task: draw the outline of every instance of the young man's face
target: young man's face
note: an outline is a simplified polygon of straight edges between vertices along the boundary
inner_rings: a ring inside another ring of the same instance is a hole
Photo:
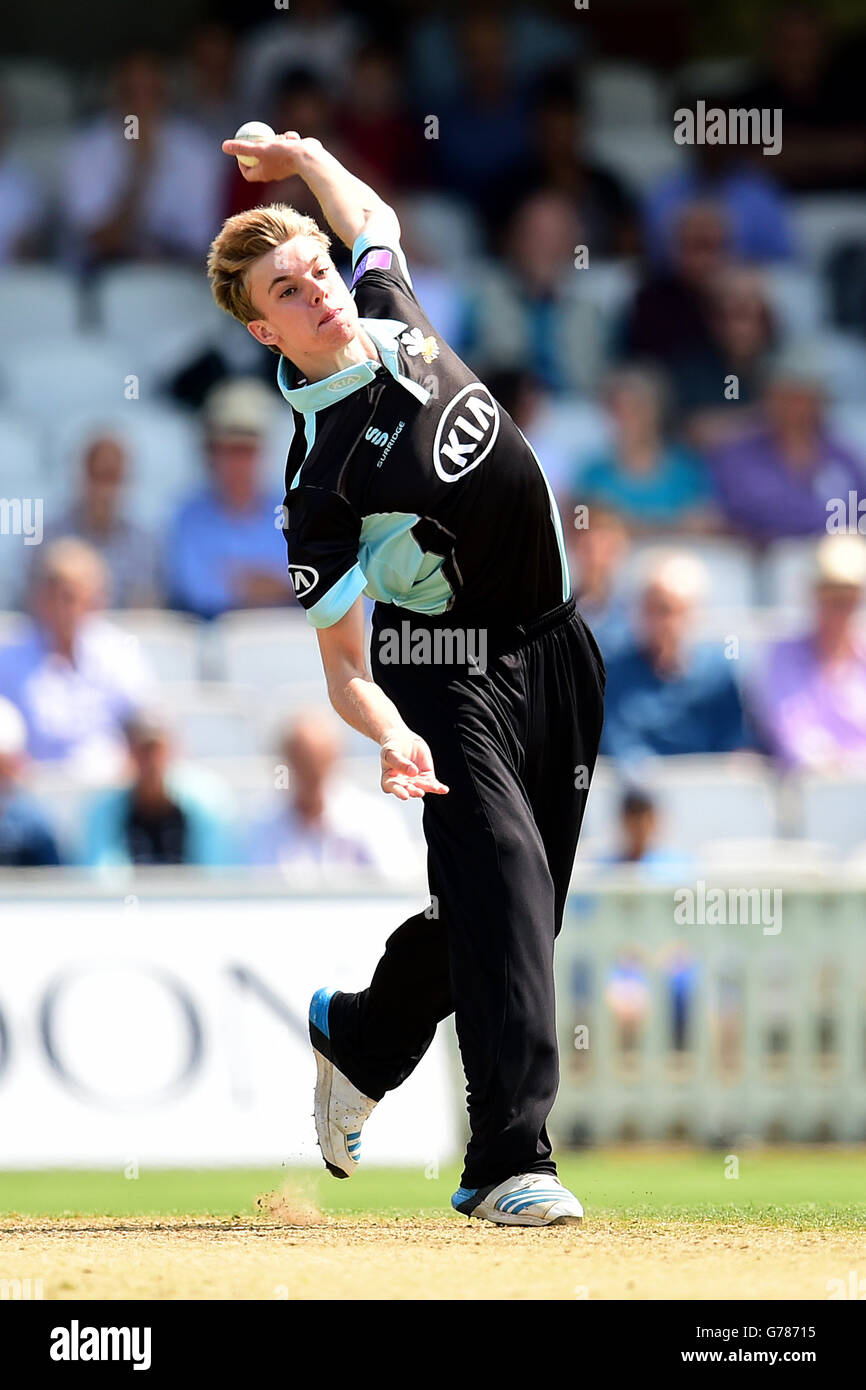
[[[249,271],[247,284],[250,296],[261,317],[247,325],[255,338],[266,345],[278,347],[285,356],[302,368],[326,362],[354,338],[358,330],[358,312],[350,292],[325,248],[313,237],[297,236],[258,260]]]

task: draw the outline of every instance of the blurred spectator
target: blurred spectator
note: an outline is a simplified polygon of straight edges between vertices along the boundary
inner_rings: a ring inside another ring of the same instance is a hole
[[[107,578],[104,564],[97,553],[82,541],[68,537],[46,545],[31,582],[30,599],[33,621],[25,635],[0,649],[0,694],[11,700],[24,715],[28,732],[28,751],[35,760],[60,764],[77,780],[93,783],[108,780],[116,774],[124,757],[123,723],[149,695],[152,677],[134,641],[96,614],[104,600]]]
[[[602,364],[601,326],[597,308],[580,298],[580,272],[575,269],[575,246],[582,240],[571,200],[556,192],[536,193],[516,208],[507,231],[505,261],[481,263],[474,275],[467,306],[467,353],[494,368],[529,366],[536,377],[552,391],[585,394],[594,389]]]
[[[438,168],[439,180],[446,190],[484,208],[502,179],[529,155],[525,92],[515,79],[513,53],[509,48],[508,27],[499,11],[475,9],[463,15],[458,23],[456,62],[460,78],[460,93],[437,114],[438,138],[425,141]]]
[[[776,157],[762,159],[761,170],[749,168],[744,161],[746,152],[742,146],[709,143],[691,147],[691,167],[668,175],[649,192],[644,207],[645,235],[650,256],[657,266],[670,269],[675,259],[674,245],[676,224],[684,208],[696,202],[712,203],[722,211],[728,229],[731,253],[746,261],[768,262],[789,259],[795,251],[790,209],[784,195],[772,178],[776,165]]]
[[[631,787],[624,794],[620,802],[618,814],[619,845],[607,861],[612,865],[637,866],[649,877],[668,881],[672,874],[685,872],[689,866],[688,856],[680,852],[661,847],[661,822],[656,802],[647,791],[637,787]]]
[[[606,660],[613,649],[629,635],[628,609],[620,586],[624,564],[630,545],[630,537],[621,515],[594,501],[588,506],[587,525],[568,524],[584,518],[567,509],[563,517],[566,543],[579,611],[588,623]]]
[[[585,119],[575,96],[573,72],[560,70],[542,76],[532,103],[530,122],[531,149],[522,166],[510,169],[493,189],[486,204],[492,232],[504,225],[515,200],[515,190],[521,197],[543,190],[557,191],[571,200],[577,212],[584,243],[590,248],[591,258],[633,255],[638,249],[637,209],[633,197],[616,174],[596,163],[585,151]]]
[[[128,785],[99,794],[90,808],[84,834],[82,864],[96,868],[123,865],[180,865],[219,866],[234,862],[221,783],[199,770],[175,761],[173,742],[168,723],[157,711],[142,711],[128,722],[125,729],[132,775]]]
[[[733,530],[758,541],[827,531],[828,503],[833,499],[847,499],[850,490],[863,492],[866,480],[862,463],[832,434],[826,422],[825,373],[819,356],[806,344],[793,344],[770,368],[758,427],[742,437],[719,446],[709,457],[723,515]]]
[[[768,363],[779,338],[774,317],[759,273],[749,268],[734,266],[720,272],[712,290],[710,310],[711,341],[704,351],[696,353],[678,364],[675,383],[678,407],[685,416],[685,431],[696,447],[704,449],[753,423]],[[731,395],[729,388],[731,375],[736,377],[736,396]]]
[[[650,367],[632,367],[613,372],[606,381],[603,398],[613,422],[614,436],[610,449],[587,460],[576,482],[575,491],[590,504],[595,500],[620,513],[631,530],[674,528],[684,531],[706,531],[713,522],[713,499],[705,463],[691,451],[666,435],[667,386],[661,374]]]
[[[89,263],[122,258],[191,259],[199,266],[217,226],[219,211],[219,193],[225,158],[210,137],[189,119],[172,113],[167,107],[165,62],[155,53],[139,49],[121,60],[113,73],[111,109],[74,136],[65,161],[64,212],[73,240],[73,256]]]
[[[46,817],[38,806],[26,793],[23,786],[26,757],[27,727],[19,710],[7,699],[0,697],[0,867],[34,867],[60,864],[60,858],[53,832]]]
[[[183,109],[201,128],[219,150],[222,140],[230,137],[245,119],[239,106],[235,80],[235,71],[238,48],[237,38],[229,26],[217,20],[204,20],[193,31],[186,51],[183,78]]]
[[[375,795],[358,790],[339,775],[340,735],[332,715],[322,710],[303,715],[284,730],[279,751],[282,764],[277,773],[287,772],[289,785],[282,795],[282,806],[255,829],[250,838],[249,862],[259,865],[275,865],[300,874],[350,868],[373,870],[384,882],[403,883],[420,869],[417,852],[400,814]]]
[[[656,358],[673,371],[695,353],[705,354],[711,347],[710,306],[713,286],[728,257],[729,235],[722,211],[714,204],[699,202],[683,206],[674,224],[674,239],[671,268],[651,272],[638,289],[627,311],[622,329],[621,350],[626,358]]]
[[[395,55],[382,46],[365,45],[355,56],[338,124],[350,169],[363,168],[376,189],[387,201],[399,189],[426,183],[425,171],[419,167],[424,149],[423,132],[420,122],[410,123],[404,106],[400,69]]]
[[[613,1016],[615,1027],[615,1047],[621,1064],[630,1062],[638,1048],[643,1030],[649,1016],[652,1003],[649,982],[649,969],[645,951],[636,947],[625,947],[620,950],[608,973],[603,996]]]
[[[0,267],[28,255],[36,250],[38,227],[45,211],[46,199],[38,181],[22,161],[7,150],[11,132],[6,100],[0,89]]]
[[[240,58],[240,91],[243,120],[262,119],[258,113],[270,106],[281,75],[289,68],[301,65],[313,70],[336,96],[342,93],[347,84],[352,56],[362,36],[357,19],[347,13],[338,0],[291,0],[291,11],[287,8],[256,26],[244,41]],[[299,126],[286,126],[304,134],[309,133]]]
[[[771,753],[786,765],[831,772],[855,769],[866,771],[866,643],[856,627],[866,584],[866,542],[858,535],[826,536],[817,546],[814,582],[814,617],[811,629],[805,636],[775,644],[767,654],[765,669],[754,690],[755,717]]]
[[[850,63],[842,45],[837,55],[833,53],[827,20],[818,7],[804,3],[783,4],[770,18],[766,36],[763,73],[745,90],[730,97],[730,107],[782,110],[783,141],[780,153],[772,159],[772,175],[797,192],[866,187],[866,140],[861,65]]]
[[[124,445],[111,435],[101,435],[91,440],[84,450],[79,492],[70,509],[59,522],[46,528],[46,539],[51,540],[64,536],[73,536],[85,541],[101,556],[107,571],[106,605],[111,609],[154,605],[157,595],[156,550],[153,538],[122,511],[122,499],[126,477],[127,460]]]
[[[232,609],[271,606],[292,602],[280,508],[272,496],[262,491],[259,474],[263,440],[274,405],[274,395],[258,380],[241,378],[219,384],[207,398],[204,414],[210,481],[181,505],[170,526],[165,557],[166,583],[170,607],[209,619]]]
[[[459,96],[463,74],[453,58],[458,42],[456,13],[479,13],[495,11],[506,25],[506,43],[509,55],[509,68],[519,85],[527,87],[554,65],[578,56],[585,41],[580,29],[567,14],[557,19],[534,4],[516,2],[503,7],[499,0],[467,0],[467,4],[452,7],[452,14],[446,18],[425,0],[403,0],[398,8],[405,27],[410,91],[418,110],[438,112]]]
[[[698,603],[706,590],[707,574],[697,557],[685,552],[670,552],[645,556],[643,581],[639,593],[634,636],[615,650],[607,663],[606,706],[602,750],[632,768],[637,759],[652,755],[723,753],[745,747],[748,742],[738,690],[721,647],[692,645],[689,641]]]

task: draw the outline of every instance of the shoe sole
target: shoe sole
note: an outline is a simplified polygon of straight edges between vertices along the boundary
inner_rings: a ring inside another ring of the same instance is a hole
[[[329,1050],[328,1040],[310,1019],[309,1024],[309,1033],[316,1061],[317,1073],[314,1097],[314,1118],[317,1140],[325,1167],[337,1179],[349,1179],[353,1174],[339,1167],[334,1161],[333,1151],[323,1141],[323,1137],[327,1138],[329,1131],[328,1117],[333,1080],[334,1066],[324,1050]]]
[[[467,1219],[482,1221],[492,1224],[514,1226],[537,1229],[554,1226],[581,1225],[584,1218],[578,1216],[564,1215],[554,1218],[550,1221],[538,1220],[527,1221],[504,1214],[499,1217],[491,1217],[470,1213]]]

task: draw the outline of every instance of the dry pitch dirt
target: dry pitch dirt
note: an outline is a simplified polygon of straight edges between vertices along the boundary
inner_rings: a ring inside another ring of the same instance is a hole
[[[324,1216],[312,1206],[265,1198],[260,1217],[229,1222],[209,1220],[78,1219],[42,1221],[8,1217],[0,1220],[0,1269],[41,1281],[45,1299],[556,1299],[826,1299],[829,1279],[848,1279],[849,1271],[863,1266],[866,1244],[863,1233],[644,1220],[609,1222],[589,1219],[580,1226],[540,1230],[499,1228],[466,1219],[384,1219]]]

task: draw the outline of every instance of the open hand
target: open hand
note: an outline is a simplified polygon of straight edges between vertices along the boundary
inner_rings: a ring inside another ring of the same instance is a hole
[[[381,787],[384,792],[393,794],[400,800],[422,797],[429,793],[446,794],[449,788],[436,777],[431,752],[426,743],[409,730],[402,734],[393,734],[381,744]]]

